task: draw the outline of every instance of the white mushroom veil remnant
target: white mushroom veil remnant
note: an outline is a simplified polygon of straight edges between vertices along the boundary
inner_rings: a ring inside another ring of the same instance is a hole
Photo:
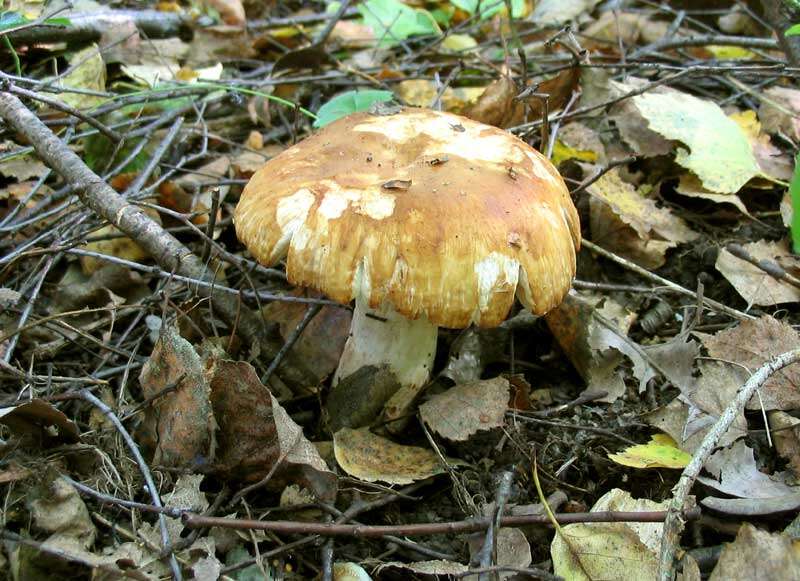
[[[366,365],[389,365],[403,385],[414,391],[428,380],[435,352],[437,327],[497,326],[504,320],[516,297],[535,314],[542,314],[557,306],[571,286],[580,239],[579,218],[563,180],[550,162],[535,150],[508,132],[455,115],[426,109],[404,108],[394,115],[354,114],[339,120],[273,158],[257,171],[245,188],[235,212],[236,231],[241,240],[259,261],[269,266],[285,258],[288,278],[293,284],[314,288],[343,303],[356,302],[351,332],[334,382]]]

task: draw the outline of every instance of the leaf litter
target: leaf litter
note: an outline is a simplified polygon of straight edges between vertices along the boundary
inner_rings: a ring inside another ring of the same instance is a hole
[[[534,459],[546,492],[563,512],[663,510],[682,467],[712,430],[746,379],[772,357],[798,346],[798,288],[727,252],[731,242],[792,275],[797,269],[786,192],[800,129],[800,93],[781,69],[760,70],[757,59],[784,60],[761,23],[739,9],[706,21],[675,19],[672,7],[637,4],[610,9],[598,2],[425,3],[373,0],[343,9],[223,0],[183,8],[176,3],[153,3],[156,31],[137,9],[122,11],[113,24],[92,18],[102,5],[78,1],[52,29],[68,30],[77,14],[102,30],[63,44],[59,36],[32,42],[11,31],[5,71],[21,66],[19,87],[34,87],[127,137],[118,145],[81,119],[28,96],[24,100],[80,157],[200,257],[214,274],[214,291],[237,296],[239,316],[231,322],[198,292],[201,282],[179,278],[143,240],[124,235],[71,197],[75,187],[44,165],[19,135],[5,129],[0,154],[0,229],[6,236],[0,320],[4,407],[0,408],[0,482],[5,496],[2,567],[11,563],[18,579],[48,574],[164,578],[174,574],[166,560],[158,515],[119,502],[152,503],[140,466],[109,415],[88,404],[86,389],[112,410],[135,443],[167,509],[166,531],[183,575],[199,579],[307,578],[346,569],[363,578],[467,574],[482,554],[486,533],[417,537],[402,527],[395,540],[349,536],[332,542],[333,560],[279,543],[304,540],[302,527],[339,518],[405,527],[492,515],[497,501],[515,516],[541,501],[529,478]],[[390,116],[399,104],[440,107],[511,131],[553,159],[567,182],[582,218],[584,239],[618,255],[615,261],[585,248],[579,256],[576,289],[542,321],[516,307],[499,329],[441,330],[434,377],[399,429],[388,432],[379,414],[399,385],[380,370],[367,370],[332,389],[330,382],[350,326],[348,308],[308,309],[320,297],[289,286],[281,275],[256,265],[236,240],[230,216],[242,186],[264,161],[342,115],[369,110]],[[695,524],[703,546],[721,545],[710,578],[747,579],[766,567],[777,577],[797,567],[790,522],[798,507],[798,383],[793,365],[771,375],[721,438],[693,490],[701,510],[740,530]],[[536,525],[492,528],[498,550],[491,564],[529,573],[541,567],[567,578],[652,578],[656,567],[662,524],[578,522],[556,533]],[[180,511],[239,519],[290,521],[299,535],[184,526]],[[38,18],[41,4],[11,2],[11,18]],[[510,490],[497,484],[504,469],[514,474]],[[167,142],[168,128],[180,116],[177,138]],[[727,46],[722,35],[739,35],[742,46]],[[711,28],[721,34],[697,46]],[[687,557],[684,576],[697,565]]]

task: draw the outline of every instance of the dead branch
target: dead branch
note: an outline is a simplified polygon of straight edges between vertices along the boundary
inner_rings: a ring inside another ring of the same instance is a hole
[[[190,22],[187,16],[181,13],[152,10],[101,10],[103,11],[81,12],[67,14],[70,24],[65,26],[61,25],[44,24],[23,28],[7,34],[10,41],[15,45],[32,44],[50,42],[89,42],[99,40],[103,34],[113,28],[132,22],[140,32],[150,38],[167,38],[191,35]]]
[[[493,517],[488,517],[459,521],[402,525],[352,525],[287,521],[264,521],[232,518],[204,517],[186,514],[182,517],[184,525],[188,528],[215,526],[240,530],[265,530],[286,534],[314,534],[323,536],[380,537],[387,535],[426,536],[441,534],[451,534],[483,531],[492,525]],[[564,513],[555,515],[557,521],[562,524],[597,522],[663,522],[667,517],[667,511],[624,512],[620,511],[600,511],[584,513]],[[503,516],[499,522],[500,526],[545,525],[552,524],[548,515]],[[684,519],[692,520],[700,516],[699,508],[679,513]]]

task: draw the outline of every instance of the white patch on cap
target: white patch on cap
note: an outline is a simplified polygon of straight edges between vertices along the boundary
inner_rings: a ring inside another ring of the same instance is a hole
[[[326,193],[318,209],[319,213],[327,219],[332,220],[341,217],[347,208],[352,206],[354,212],[367,216],[376,220],[381,220],[392,215],[395,208],[395,195],[372,189],[366,190],[334,190]]]
[[[484,311],[488,306],[492,295],[497,292],[508,289],[513,293],[517,285],[520,267],[519,262],[515,259],[496,252],[495,251],[482,260],[476,263],[474,268],[477,278],[479,297],[479,311]]]
[[[536,151],[527,151],[526,153],[529,158],[530,159],[533,173],[541,180],[548,181],[560,187],[560,181],[552,172],[548,170],[548,165],[552,165],[550,161]]]
[[[293,235],[304,223],[307,217],[308,213],[316,198],[310,190],[304,188],[297,191],[293,194],[279,200],[276,210],[276,221],[281,231],[281,235],[271,253],[271,259],[276,260],[280,257],[285,256],[290,241]]]
[[[525,159],[524,150],[516,144],[512,136],[502,132],[491,131],[487,126],[454,116],[441,113],[428,112],[419,114],[407,113],[402,115],[373,117],[355,126],[353,131],[375,132],[383,134],[389,140],[402,143],[418,138],[423,135],[431,139],[431,143],[420,153],[420,157],[441,157],[445,155],[451,155],[478,162],[482,161],[499,164],[520,163]]]

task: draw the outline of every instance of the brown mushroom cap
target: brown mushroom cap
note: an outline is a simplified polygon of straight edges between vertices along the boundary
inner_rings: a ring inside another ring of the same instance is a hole
[[[425,316],[435,325],[462,329],[472,323],[491,328],[504,320],[517,293],[523,305],[539,315],[558,305],[570,287],[575,271],[576,251],[580,243],[579,219],[565,184],[555,168],[544,156],[508,132],[457,115],[409,107],[393,115],[354,114],[336,121],[267,162],[247,184],[234,214],[238,237],[259,261],[270,266],[287,256],[287,277],[292,283],[316,289],[345,304],[359,295],[375,309],[387,303],[408,319]]]

